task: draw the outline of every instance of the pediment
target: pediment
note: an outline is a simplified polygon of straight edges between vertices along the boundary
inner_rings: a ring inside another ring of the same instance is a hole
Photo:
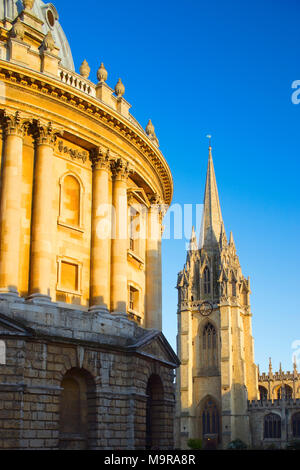
[[[11,318],[10,318],[5,315],[1,313],[0,314],[0,336],[30,336],[33,334],[33,330],[32,330],[24,325],[20,322]]]
[[[137,343],[131,346],[138,354],[142,355],[155,360],[158,360],[173,367],[177,367],[180,365],[180,361],[165,337],[161,332],[154,330],[150,330],[147,334],[142,337]]]

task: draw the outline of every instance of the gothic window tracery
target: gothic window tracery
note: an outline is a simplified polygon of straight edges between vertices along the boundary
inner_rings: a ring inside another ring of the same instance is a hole
[[[211,287],[210,272],[209,268],[206,266],[204,270],[204,294],[209,294],[211,291]]]
[[[283,395],[285,395],[285,398],[290,399],[291,399],[293,395],[293,391],[291,387],[289,385],[285,384],[284,386],[279,386],[276,391],[276,399],[280,400],[281,399],[283,398]]]
[[[260,401],[261,400],[267,400],[268,396],[268,392],[266,388],[262,386],[259,386]]]
[[[292,418],[292,425],[293,437],[296,438],[300,438],[300,412],[298,412],[294,414]]]
[[[266,415],[264,419],[264,438],[281,438],[281,420],[280,416],[274,413],[269,413],[271,414]]]
[[[206,368],[212,368],[217,366],[217,333],[215,327],[211,323],[207,323],[203,330],[202,337],[202,354],[203,366]]]
[[[206,401],[203,408],[202,417],[202,433],[203,437],[208,434],[219,434],[219,415],[216,403],[213,399],[209,397]]]

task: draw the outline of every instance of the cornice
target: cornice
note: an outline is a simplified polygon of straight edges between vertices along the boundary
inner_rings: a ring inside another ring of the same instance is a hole
[[[115,131],[125,139],[147,158],[151,165],[157,173],[163,185],[164,197],[166,203],[170,205],[173,194],[173,182],[170,169],[165,159],[161,153],[143,132],[126,118],[96,98],[88,95],[64,83],[60,82],[58,78],[53,77],[33,71],[27,67],[20,66],[0,59],[0,80],[20,86],[42,94],[76,109],[95,119],[111,130]]]

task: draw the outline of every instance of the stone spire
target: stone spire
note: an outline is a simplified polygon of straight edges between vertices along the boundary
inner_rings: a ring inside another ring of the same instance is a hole
[[[217,186],[212,156],[212,148],[210,144],[209,149],[209,155],[205,190],[201,232],[200,243],[202,248],[203,245],[214,245],[219,242],[220,238],[222,223],[223,223],[219,199]]]

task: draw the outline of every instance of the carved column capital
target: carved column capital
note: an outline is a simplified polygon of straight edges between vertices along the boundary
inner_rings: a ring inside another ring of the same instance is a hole
[[[26,133],[30,123],[28,118],[24,116],[18,111],[12,113],[5,111],[3,112],[2,118],[3,128],[6,135],[15,135],[23,138]]]
[[[148,197],[151,204],[151,209],[157,213],[158,219],[160,224],[162,224],[164,216],[166,215],[169,206],[165,204],[163,200],[159,194],[156,193]],[[162,235],[163,233],[163,228],[162,230]]]
[[[63,130],[53,126],[52,122],[45,123],[39,120],[36,121],[34,121],[32,128],[32,133],[37,145],[48,145],[54,147],[58,136],[63,136]]]
[[[153,205],[157,205],[155,206],[162,204],[162,200],[160,196],[158,196],[160,195],[156,193],[154,194],[150,196],[149,195],[149,200],[152,206]]]
[[[118,158],[112,162],[111,167],[112,175],[114,180],[127,181],[127,180],[129,176],[133,171],[133,169],[132,169],[127,161],[121,158]]]
[[[111,164],[109,148],[108,150],[101,149],[100,147],[99,147],[92,149],[90,152],[90,160],[92,164],[92,168],[93,170],[98,169],[110,170],[110,162]]]

